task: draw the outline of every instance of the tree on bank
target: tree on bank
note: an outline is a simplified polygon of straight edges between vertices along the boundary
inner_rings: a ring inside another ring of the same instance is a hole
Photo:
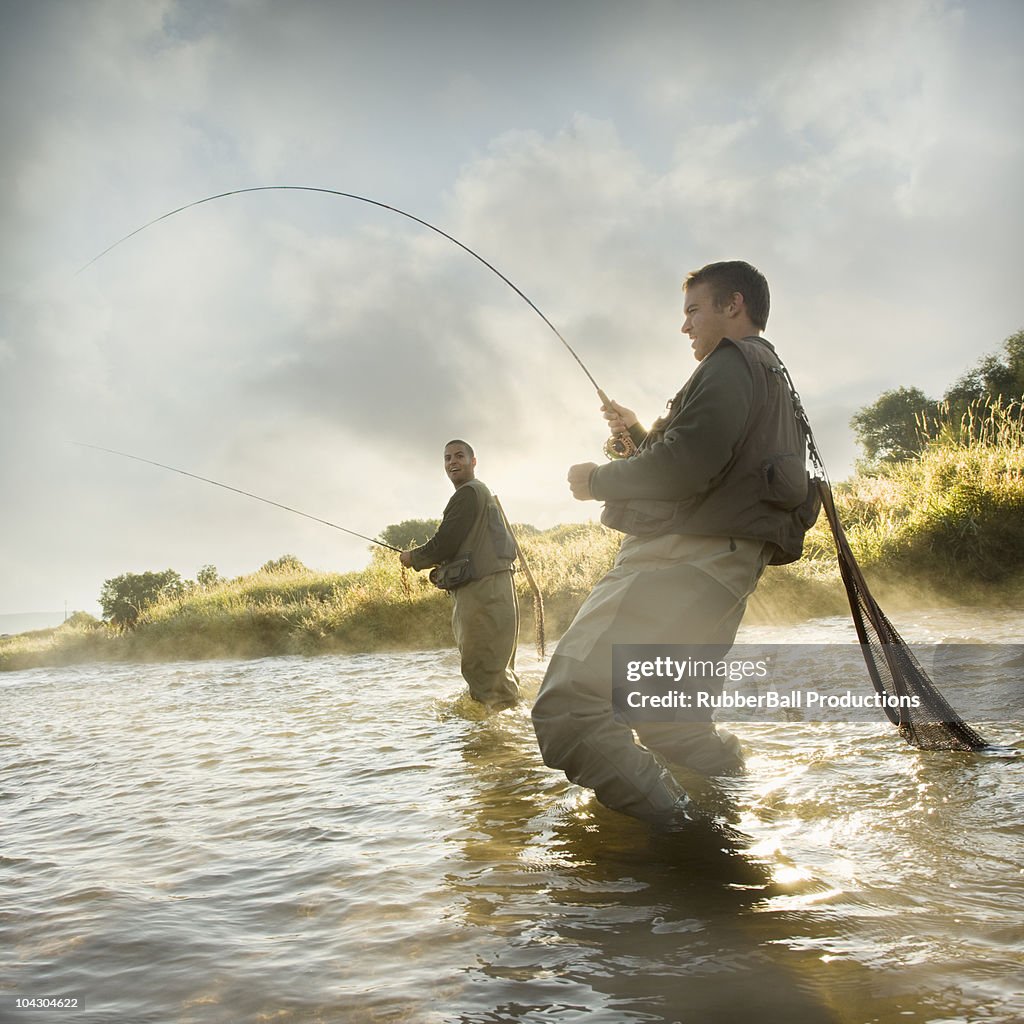
[[[966,373],[947,390],[944,399],[960,414],[971,403],[981,400],[989,400],[1000,396],[1007,399],[1019,399],[1024,393],[1024,329],[1005,339],[1002,355],[989,355],[982,358],[974,368]]]
[[[160,572],[128,573],[104,581],[99,598],[104,620],[121,630],[134,628],[142,611],[162,598],[183,596],[186,587],[179,574],[171,568]]]
[[[901,388],[884,392],[872,405],[862,407],[851,419],[850,424],[868,461],[902,461],[919,453],[922,446],[918,423],[920,417],[935,409],[937,403],[930,399],[918,388]]]
[[[924,449],[927,438],[922,428],[925,422],[958,424],[973,405],[1001,398],[1015,400],[1024,395],[1024,330],[1020,330],[1004,341],[1001,353],[987,355],[949,387],[941,400],[931,399],[917,387],[902,387],[884,392],[875,402],[858,410],[849,422],[868,464],[901,462],[916,456]],[[1021,416],[1018,405],[1015,414]]]
[[[379,540],[390,546],[405,550],[423,545],[434,536],[440,524],[440,519],[412,519],[385,527],[379,534]]]

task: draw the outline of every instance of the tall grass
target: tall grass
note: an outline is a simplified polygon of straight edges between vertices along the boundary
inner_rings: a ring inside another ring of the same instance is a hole
[[[394,553],[375,548],[366,569],[344,574],[314,572],[286,560],[246,576],[194,590],[145,608],[135,629],[121,634],[81,613],[60,628],[0,639],[0,670],[100,660],[166,660],[401,649],[429,649],[451,645],[451,598],[434,588],[423,574],[401,569]],[[837,507],[855,554],[878,598],[890,598],[898,584],[914,603],[1019,597],[1024,559],[1024,436],[1019,403],[994,402],[974,404],[960,419],[941,414],[921,426],[928,443],[918,459],[885,467],[835,487]],[[612,564],[622,536],[597,523],[561,525],[542,532],[523,529],[519,540],[543,596],[548,641],[561,634],[594,584]],[[805,557],[793,565],[769,568],[748,608],[748,619],[782,621],[847,611],[828,526],[823,515],[805,538]],[[523,615],[522,643],[534,634],[533,603],[523,572],[515,576]]]
[[[975,588],[980,585],[1001,583],[1018,575],[1024,563],[1024,431],[1020,402],[974,401],[960,417],[952,416],[948,407],[919,424],[926,446],[918,458],[886,466],[877,476],[855,478],[842,494],[840,511],[854,550],[864,566],[875,566],[889,575],[909,574],[935,586]]]

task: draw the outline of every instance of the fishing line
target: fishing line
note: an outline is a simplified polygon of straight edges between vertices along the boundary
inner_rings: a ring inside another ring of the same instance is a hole
[[[453,243],[477,260],[497,276],[528,304],[550,329],[573,357],[598,392],[603,394],[595,379],[572,347],[547,317],[525,293],[491,263],[467,245],[435,225],[400,208],[357,194],[331,189],[308,186],[284,185],[251,187],[232,190],[203,198],[184,205],[155,218],[117,240],[81,267],[75,276],[83,272],[118,246],[155,224],[197,206],[231,196],[249,193],[272,191],[296,191],[327,194],[352,199],[390,211],[413,221],[435,232]]]
[[[244,490],[168,465],[134,455],[95,445],[74,441],[75,445],[138,461],[183,475],[239,494],[276,507],[346,533],[392,551],[401,552],[401,549],[318,517]]]
[[[536,304],[515,284],[496,267],[472,248],[439,227],[398,207],[354,193],[312,186],[275,185],[250,187],[227,191],[191,202],[161,215],[135,229],[113,243],[82,266],[75,274],[79,275],[117,247],[152,226],[178,214],[201,205],[232,196],[250,193],[274,191],[287,191],[317,193],[352,199],[395,213],[425,227],[448,240],[478,261],[511,288],[543,321],[574,359],[595,389],[604,407],[610,407],[610,400],[575,350]],[[610,457],[632,454],[636,449],[628,433],[614,435],[604,449]]]

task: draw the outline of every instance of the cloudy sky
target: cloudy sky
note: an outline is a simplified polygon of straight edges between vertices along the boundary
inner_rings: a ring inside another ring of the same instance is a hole
[[[800,387],[833,478],[847,476],[857,453],[848,418],[887,388],[915,385],[934,395],[1024,324],[1020,280],[1024,7],[1017,0],[722,3],[557,0],[394,2],[231,0],[0,0],[0,219],[0,428],[3,440],[0,614],[82,608],[92,612],[104,578],[170,566],[188,578],[207,563],[232,576],[290,552],[315,568],[344,570],[366,564],[368,545],[322,526],[178,475],[70,445],[71,440],[114,448],[210,477],[371,535],[393,521],[439,515],[451,489],[440,469],[443,442],[460,435],[478,447],[478,474],[498,492],[512,518],[542,526],[597,517],[599,507],[573,502],[563,481],[568,464],[599,459],[604,425],[589,381],[539,317],[504,283],[445,239],[391,212],[336,196],[292,191],[246,193],[202,205],[158,223],[81,269],[114,241],[165,212],[216,193],[275,184],[356,192],[433,222],[477,251],[524,291],[572,344],[603,388],[650,422],[694,367],[680,330],[682,277],[712,259],[746,258],[766,272],[774,298],[768,330]]]

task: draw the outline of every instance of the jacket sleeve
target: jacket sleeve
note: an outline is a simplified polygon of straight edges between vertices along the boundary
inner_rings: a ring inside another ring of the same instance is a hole
[[[730,462],[742,439],[753,398],[753,379],[745,358],[732,344],[722,344],[699,365],[688,385],[679,411],[667,426],[662,439],[653,443],[633,457],[598,467],[591,476],[590,489],[595,499],[606,500],[638,498],[682,501],[704,493]]]
[[[649,432],[638,423],[628,428],[628,432],[634,444],[638,449],[645,440]]]
[[[442,521],[434,537],[422,546],[412,550],[411,557],[413,568],[419,570],[444,563],[454,557],[462,543],[468,535],[476,519],[478,511],[478,497],[473,487],[463,486],[455,491],[444,511]]]

